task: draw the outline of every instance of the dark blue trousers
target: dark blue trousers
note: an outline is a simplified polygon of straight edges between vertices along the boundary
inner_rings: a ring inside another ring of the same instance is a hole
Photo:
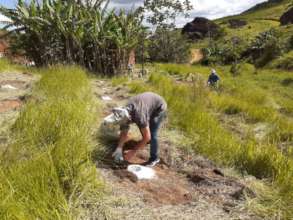
[[[150,124],[151,139],[150,144],[150,159],[151,161],[155,160],[159,158],[159,150],[158,137],[158,133],[160,126],[162,122],[166,117],[166,112],[164,111],[160,113],[155,117],[151,119]]]

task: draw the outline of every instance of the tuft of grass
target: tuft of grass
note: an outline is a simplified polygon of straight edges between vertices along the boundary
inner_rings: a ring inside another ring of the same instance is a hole
[[[0,219],[75,219],[79,215],[84,202],[89,199],[93,202],[101,200],[104,190],[104,184],[97,172],[95,166],[90,159],[91,145],[91,130],[94,120],[93,101],[91,95],[89,83],[86,74],[82,69],[75,67],[66,67],[58,66],[45,71],[33,94],[39,97],[38,101],[32,101],[24,108],[12,129],[12,137],[13,143],[1,154],[0,177],[1,175],[0,192],[1,203],[0,210]]]

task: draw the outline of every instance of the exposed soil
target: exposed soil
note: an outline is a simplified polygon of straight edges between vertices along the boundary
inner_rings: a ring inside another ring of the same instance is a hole
[[[224,171],[217,167],[210,161],[198,155],[196,155],[185,146],[186,141],[184,136],[178,132],[169,130],[163,126],[160,139],[160,151],[161,163],[154,168],[156,172],[157,178],[150,180],[139,180],[132,174],[126,170],[127,164],[143,164],[148,158],[149,150],[149,146],[142,150],[131,160],[122,165],[114,164],[111,157],[111,153],[117,143],[113,142],[105,143],[108,153],[98,160],[97,165],[108,185],[111,186],[113,195],[115,201],[119,198],[126,198],[126,202],[115,204],[114,214],[114,218],[133,219],[258,219],[245,208],[245,204],[244,195],[248,194],[253,197],[253,192],[245,186],[245,181],[232,177],[226,176]],[[93,83],[93,89],[97,98],[101,99],[103,95],[111,96],[112,101],[102,101],[104,104],[104,115],[110,112],[110,109],[115,106],[119,106],[126,102],[129,95],[127,89],[123,87],[116,88],[112,87],[104,81],[95,80]],[[140,134],[134,126],[131,131],[135,140],[127,144],[126,151],[134,146]],[[91,219],[97,219],[97,213],[91,212]],[[113,203],[109,205],[113,208]]]
[[[201,50],[199,49],[192,49],[191,52],[191,57],[190,64],[192,64],[200,62],[203,58],[203,54]]]
[[[22,104],[22,102],[18,99],[14,99],[16,100],[4,100],[0,102],[0,113],[7,112],[7,111],[16,110],[20,108]]]

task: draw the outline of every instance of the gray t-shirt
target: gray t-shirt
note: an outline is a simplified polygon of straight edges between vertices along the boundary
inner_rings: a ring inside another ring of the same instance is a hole
[[[140,128],[144,128],[148,126],[149,126],[150,119],[151,120],[157,116],[162,112],[167,110],[167,104],[165,100],[160,96],[154,93],[150,92],[147,92],[140,94],[131,98],[128,102],[126,106],[129,110],[129,111],[131,118],[131,122],[129,123],[134,123]],[[121,130],[128,130],[129,128],[129,124],[124,124],[126,125],[121,125]]]

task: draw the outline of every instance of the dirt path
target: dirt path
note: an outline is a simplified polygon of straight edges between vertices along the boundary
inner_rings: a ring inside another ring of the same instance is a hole
[[[26,99],[26,95],[30,93],[33,83],[40,77],[27,73],[0,73],[0,148],[1,150],[1,145],[5,145],[8,140],[8,132],[10,127],[16,119],[20,110]]]
[[[203,54],[201,50],[199,49],[191,49],[191,58],[189,63],[192,64],[200,62],[203,58]]]
[[[97,161],[97,167],[101,172],[106,182],[112,188],[112,195],[109,199],[109,203],[114,219],[187,219],[258,219],[245,209],[244,192],[254,194],[245,185],[245,181],[227,176],[211,162],[206,159],[192,153],[188,148],[188,139],[177,131],[164,128],[161,133],[160,142],[160,155],[163,162],[155,168],[157,178],[153,180],[138,180],[123,167],[118,167],[113,164],[110,155],[105,155],[103,162]],[[113,106],[119,106],[126,102],[127,98],[130,97],[126,88],[122,86],[114,88],[107,81],[93,80],[92,85],[95,96],[100,99],[103,105],[103,115],[107,115]],[[148,158],[149,151],[148,148],[139,152],[133,160],[128,162],[137,164],[145,162]],[[132,130],[134,139],[139,138],[137,130]],[[109,96],[112,100],[106,101],[102,100],[102,96]],[[91,219],[97,219],[97,213],[91,212]],[[110,149],[115,147],[115,142],[105,147]],[[130,149],[135,143],[135,141],[128,143]]]

